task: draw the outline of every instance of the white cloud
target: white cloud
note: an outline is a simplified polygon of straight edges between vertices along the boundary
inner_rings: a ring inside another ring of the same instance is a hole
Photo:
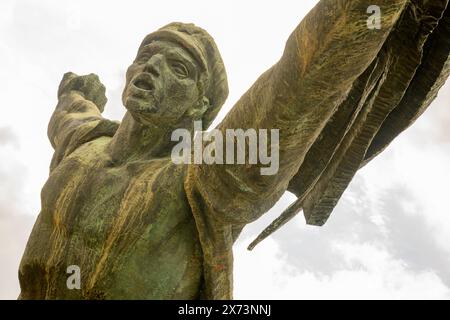
[[[274,240],[270,239],[250,256],[245,250],[243,242],[234,249],[237,261],[235,269],[235,299],[242,299],[450,299],[450,290],[433,271],[415,272],[407,268],[404,262],[393,257],[385,250],[374,245],[363,244],[337,243],[332,244],[333,248],[345,260],[346,268],[327,275],[304,270],[300,271],[290,265],[283,252]]]
[[[16,138],[12,133],[4,130],[0,130],[0,141],[4,141],[0,145],[0,218],[0,299],[14,299],[18,296],[19,290],[19,286],[17,278],[18,265],[34,220],[33,216],[24,213],[24,207],[22,202],[23,196],[22,191],[27,169],[23,164],[17,162],[11,156],[17,151]],[[8,140],[14,142],[8,144]]]

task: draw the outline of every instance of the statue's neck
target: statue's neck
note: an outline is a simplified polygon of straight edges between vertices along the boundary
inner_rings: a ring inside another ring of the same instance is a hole
[[[115,163],[120,164],[132,161],[139,161],[170,156],[171,150],[175,142],[171,142],[171,135],[172,131],[170,126],[154,126],[144,125],[136,121],[128,111],[122,121],[122,122],[112,140],[109,148],[112,159]]]

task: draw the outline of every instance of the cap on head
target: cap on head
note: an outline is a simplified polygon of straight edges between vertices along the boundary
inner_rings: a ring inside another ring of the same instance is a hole
[[[186,24],[177,22],[169,24],[146,36],[141,44],[140,48],[154,41],[161,40],[170,41],[178,44],[188,51],[194,58],[203,72],[201,79],[203,86],[204,94],[209,101],[210,106],[202,118],[203,125],[203,129],[206,130],[216,116],[228,96],[228,82],[224,64],[219,51],[212,37],[203,29],[192,24]]]

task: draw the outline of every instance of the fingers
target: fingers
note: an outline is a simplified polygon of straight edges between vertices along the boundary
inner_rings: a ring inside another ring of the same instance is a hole
[[[78,76],[78,75],[72,72],[66,72],[63,77],[62,81],[60,82],[65,82]]]
[[[100,81],[99,77],[97,75],[90,73],[92,74],[77,77],[71,80],[72,90],[76,90],[84,94],[85,99],[94,102],[100,110],[102,112],[107,100],[105,95],[106,89],[104,85]]]
[[[62,95],[71,91],[77,91],[82,94],[84,98],[94,103],[99,109],[102,112],[107,101],[105,94],[106,90],[105,86],[101,83],[99,77],[95,74],[91,73],[91,74],[79,76],[71,72],[65,73],[58,90],[58,98]]]
[[[57,96],[58,94],[58,98],[60,98],[62,94],[68,91],[67,88],[68,83],[73,79],[79,76],[72,72],[68,72],[64,74],[59,86]]]

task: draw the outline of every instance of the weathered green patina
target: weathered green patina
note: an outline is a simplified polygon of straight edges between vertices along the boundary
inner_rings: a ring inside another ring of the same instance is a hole
[[[22,299],[232,299],[232,245],[245,225],[257,219],[271,208],[287,189],[300,197],[258,240],[277,229],[303,209],[308,223],[323,225],[357,170],[377,155],[401,132],[413,123],[430,104],[450,73],[450,15],[446,1],[377,0],[382,12],[382,24],[380,30],[367,28],[367,1],[322,0],[291,34],[281,59],[258,79],[236,104],[217,128],[223,132],[227,129],[280,129],[280,161],[278,174],[271,176],[261,176],[259,165],[175,165],[169,156],[172,148],[171,132],[178,127],[192,130],[194,121],[202,119],[205,129],[216,116],[228,93],[225,69],[214,41],[205,31],[191,24],[173,23],[146,37],[140,47],[136,59],[128,69],[122,100],[128,111],[120,124],[103,118],[101,114],[106,103],[105,89],[96,75],[78,76],[70,72],[63,77],[58,93],[59,102],[50,121],[48,135],[55,150],[49,178],[42,191],[42,208],[29,239],[19,270]],[[68,290],[66,268],[71,265],[81,267],[81,290]]]

